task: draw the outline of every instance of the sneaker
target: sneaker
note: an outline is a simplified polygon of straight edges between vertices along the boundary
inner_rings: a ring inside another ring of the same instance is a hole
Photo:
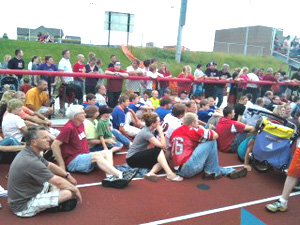
[[[127,180],[128,182],[129,183],[135,176],[138,172],[140,170],[137,168],[133,170],[124,171],[122,174],[123,175],[123,179]]]
[[[78,199],[75,198],[71,199],[62,203],[61,203],[56,207],[49,208],[45,211],[54,213],[61,212],[66,212],[71,211],[75,209],[77,204],[77,200]]]
[[[113,177],[108,177],[102,180],[102,186],[105,187],[110,187],[120,189],[124,188],[129,182],[128,181],[128,180],[121,178],[117,178],[119,177],[111,176]]]
[[[246,177],[248,172],[246,168],[244,168],[240,170],[236,170],[227,175],[230,179],[235,179],[239,178]]]
[[[204,173],[203,177],[201,178],[204,180],[216,180],[221,178],[223,176],[221,174],[217,174],[213,173],[212,174]]]
[[[287,205],[282,204],[279,200],[271,204],[269,204],[265,206],[267,210],[274,213],[278,211],[283,212],[287,211]]]

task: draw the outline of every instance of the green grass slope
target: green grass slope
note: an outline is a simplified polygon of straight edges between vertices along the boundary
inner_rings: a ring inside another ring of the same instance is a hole
[[[205,66],[208,62],[214,61],[218,63],[218,68],[220,68],[223,63],[229,64],[231,72],[234,68],[246,66],[250,69],[257,67],[261,67],[265,68],[272,67],[275,71],[281,68],[286,71],[288,69],[287,65],[270,57],[252,57],[240,55],[219,53],[197,52],[187,51],[182,54],[182,62],[179,64],[175,62],[175,51],[156,48],[151,48],[129,47],[129,49],[133,55],[141,60],[156,58],[160,62],[166,62],[168,67],[172,71],[173,76],[177,76],[181,72],[183,65],[190,65],[194,71],[197,64],[200,63]],[[104,70],[110,61],[109,59],[112,54],[116,55],[123,65],[124,68],[131,64],[120,48],[109,47],[102,47],[90,45],[67,44],[49,43],[43,43],[15,40],[0,39],[0,62],[2,62],[5,54],[9,54],[13,56],[15,49],[21,48],[24,52],[24,59],[27,65],[34,55],[41,56],[43,60],[45,55],[49,55],[53,56],[56,63],[60,60],[62,50],[67,49],[71,50],[71,62],[74,64],[77,60],[77,54],[83,54],[87,58],[89,52],[93,52],[96,54],[97,58],[103,61]]]

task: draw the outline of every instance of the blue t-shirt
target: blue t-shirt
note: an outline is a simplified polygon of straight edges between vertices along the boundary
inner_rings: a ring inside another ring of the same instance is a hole
[[[53,71],[58,71],[58,70],[55,64],[51,64],[50,67],[45,63],[44,63],[40,65],[39,64],[38,70]],[[41,79],[43,79],[47,81],[49,81],[52,83],[54,82],[54,78],[55,78],[54,76],[42,75],[41,74]],[[48,79],[49,77],[49,80]]]
[[[111,115],[112,116],[112,120],[113,128],[117,129],[118,131],[120,127],[120,126],[124,126],[125,124],[125,116],[128,111],[128,108],[126,108],[123,110],[119,105],[115,107]]]
[[[91,105],[92,104],[86,103],[88,102],[83,102],[82,107],[83,105],[84,109]],[[101,106],[97,103],[93,104],[98,107],[99,107]]]
[[[139,110],[141,106],[146,105],[143,103],[137,103],[139,104],[130,103],[129,106],[129,108],[133,110],[135,113]]]
[[[207,123],[208,121],[211,117],[213,113],[211,110],[206,110],[208,111],[203,110],[199,110],[197,114],[198,115],[198,119],[202,121],[203,122]]]
[[[158,114],[159,116],[161,121],[163,121],[164,117],[168,114],[171,113],[171,109],[166,109],[161,107],[157,107],[154,112]]]

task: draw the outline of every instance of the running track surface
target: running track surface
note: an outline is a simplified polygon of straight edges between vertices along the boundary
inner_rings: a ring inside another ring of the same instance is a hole
[[[231,180],[225,177],[221,179],[213,181],[205,181],[201,179],[201,174],[191,179],[187,179],[183,182],[178,183],[170,182],[166,182],[162,176],[156,183],[145,180],[135,180],[130,183],[128,187],[120,190],[108,188],[104,188],[100,185],[80,188],[81,193],[83,197],[83,204],[79,205],[74,211],[66,213],[41,213],[32,218],[25,219],[21,219],[15,216],[9,209],[7,203],[7,198],[0,198],[3,208],[0,212],[0,225],[5,224],[41,224],[45,225],[56,224],[81,224],[139,224],[153,222],[156,224],[165,219],[179,217],[178,221],[171,220],[167,223],[174,224],[203,224],[208,225],[213,224],[237,225],[241,223],[241,203],[247,203],[280,195],[285,178],[283,175],[276,171],[265,174],[260,174],[255,171],[251,171],[246,178]],[[300,215],[299,212],[299,203],[300,195],[297,195],[290,198],[288,212],[284,213],[271,214],[265,211],[264,206],[269,202],[252,205],[242,205],[242,207],[267,224],[283,224],[287,225],[292,224],[299,224]],[[104,172],[97,170],[89,174],[73,174],[79,184],[86,184],[100,182],[104,177]],[[219,153],[221,166],[241,165],[236,155]],[[0,184],[6,188],[8,183],[4,178],[8,171],[10,165],[0,165]],[[121,164],[125,162],[125,155],[115,155],[115,164]],[[195,187],[199,184],[204,184],[209,185],[210,190],[202,190]],[[197,212],[196,217],[185,220],[183,216],[189,215]],[[221,212],[213,213],[213,209],[221,209]],[[237,208],[227,210],[228,206],[236,206]],[[207,212],[208,214],[200,216],[199,212]]]

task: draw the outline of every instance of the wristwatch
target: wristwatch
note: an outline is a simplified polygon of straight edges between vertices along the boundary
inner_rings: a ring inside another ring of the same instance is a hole
[[[70,174],[68,171],[64,177],[66,180]]]

